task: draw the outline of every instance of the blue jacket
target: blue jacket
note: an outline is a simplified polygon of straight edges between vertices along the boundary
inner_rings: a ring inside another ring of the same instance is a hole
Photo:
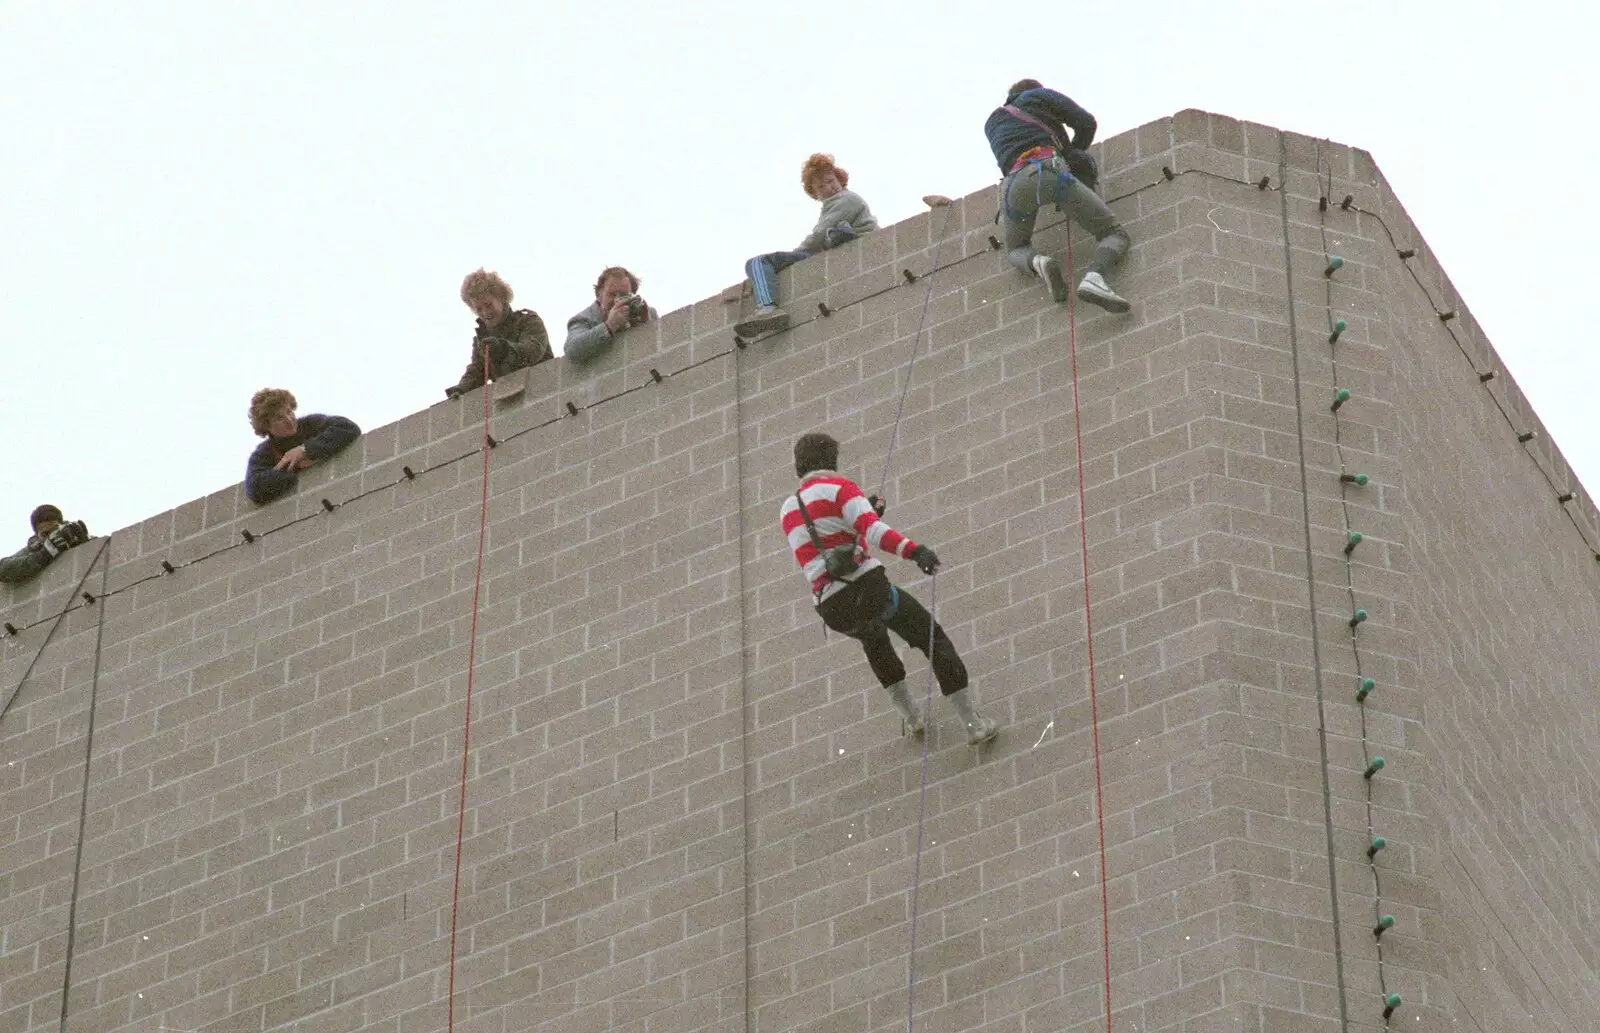
[[[1062,131],[1060,140],[1053,138],[1040,129],[999,108],[990,115],[985,124],[984,131],[1002,173],[1008,174],[1019,157],[1033,147],[1046,146],[1059,148],[1063,144],[1074,150],[1084,150],[1092,143],[1097,126],[1095,118],[1065,95],[1042,87],[1028,90],[1009,98],[1007,102],[1055,129],[1064,125],[1072,131],[1071,140]]]
[[[298,418],[295,435],[283,438],[270,438],[260,443],[249,458],[244,486],[246,495],[254,503],[265,504],[287,493],[296,483],[298,471],[274,469],[284,453],[303,444],[307,458],[321,461],[341,451],[358,437],[362,431],[352,420],[339,416],[311,414]]]

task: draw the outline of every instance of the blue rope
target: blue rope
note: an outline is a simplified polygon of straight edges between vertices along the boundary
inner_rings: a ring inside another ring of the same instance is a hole
[[[924,726],[918,806],[917,832],[911,905],[907,995],[907,1033],[913,1033],[915,968],[917,923],[919,907],[920,869],[923,842],[925,803],[931,730],[927,727],[932,720],[934,673],[932,662],[937,626],[937,574],[931,574],[930,589],[928,656],[930,663],[923,716]]]
[[[933,285],[933,278],[939,268],[940,256],[948,225],[950,206],[945,206],[945,216],[942,222],[932,267],[926,275],[927,285],[919,319],[918,327],[913,339],[913,351],[908,361],[906,373],[891,434],[891,439],[886,455],[877,493],[881,498],[885,490],[890,464],[897,441],[897,434],[903,412],[904,403],[914,371],[914,365],[924,327]]]

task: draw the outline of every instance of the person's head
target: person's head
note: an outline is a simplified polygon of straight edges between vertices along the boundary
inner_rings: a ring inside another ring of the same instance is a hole
[[[1008,89],[1007,98],[1008,103],[1022,93],[1029,90],[1042,88],[1042,84],[1037,80],[1029,78],[1019,80]]]
[[[637,293],[641,281],[627,269],[620,266],[612,266],[603,270],[595,282],[594,291],[601,313],[609,312],[619,297]]]
[[[821,432],[808,432],[796,440],[794,447],[795,466],[797,475],[803,477],[816,470],[837,470],[839,443],[830,436]]]
[[[30,515],[30,522],[35,534],[42,536],[48,535],[58,528],[64,521],[64,517],[60,509],[54,505],[44,504],[35,508]]]
[[[848,186],[849,176],[847,172],[836,165],[832,155],[814,152],[803,165],[801,176],[803,187],[808,196],[816,200],[825,200],[835,195]]]
[[[295,412],[297,405],[296,397],[287,390],[279,388],[267,388],[258,391],[252,397],[249,409],[250,424],[257,436],[281,438],[292,436],[297,428]]]
[[[513,295],[510,286],[496,273],[481,268],[465,276],[460,293],[463,301],[485,325],[492,328],[500,324],[508,312]]]

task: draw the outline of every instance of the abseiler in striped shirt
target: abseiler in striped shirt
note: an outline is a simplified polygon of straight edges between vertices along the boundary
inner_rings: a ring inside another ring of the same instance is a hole
[[[818,603],[882,564],[867,551],[873,548],[908,560],[917,547],[916,543],[891,527],[876,513],[867,497],[852,480],[832,470],[813,470],[801,480],[799,492],[824,548],[829,549],[854,543],[857,569],[850,575],[837,579],[827,573],[822,556],[812,542],[796,495],[787,496],[780,513],[782,528]]]

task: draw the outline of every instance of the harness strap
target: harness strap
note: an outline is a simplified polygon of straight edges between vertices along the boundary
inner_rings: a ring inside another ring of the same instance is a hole
[[[1070,142],[1066,141],[1057,130],[1040,119],[1028,113],[1015,105],[1008,104],[1002,106],[1002,110],[1020,120],[1045,132],[1055,146],[1062,152],[1071,149]]]

